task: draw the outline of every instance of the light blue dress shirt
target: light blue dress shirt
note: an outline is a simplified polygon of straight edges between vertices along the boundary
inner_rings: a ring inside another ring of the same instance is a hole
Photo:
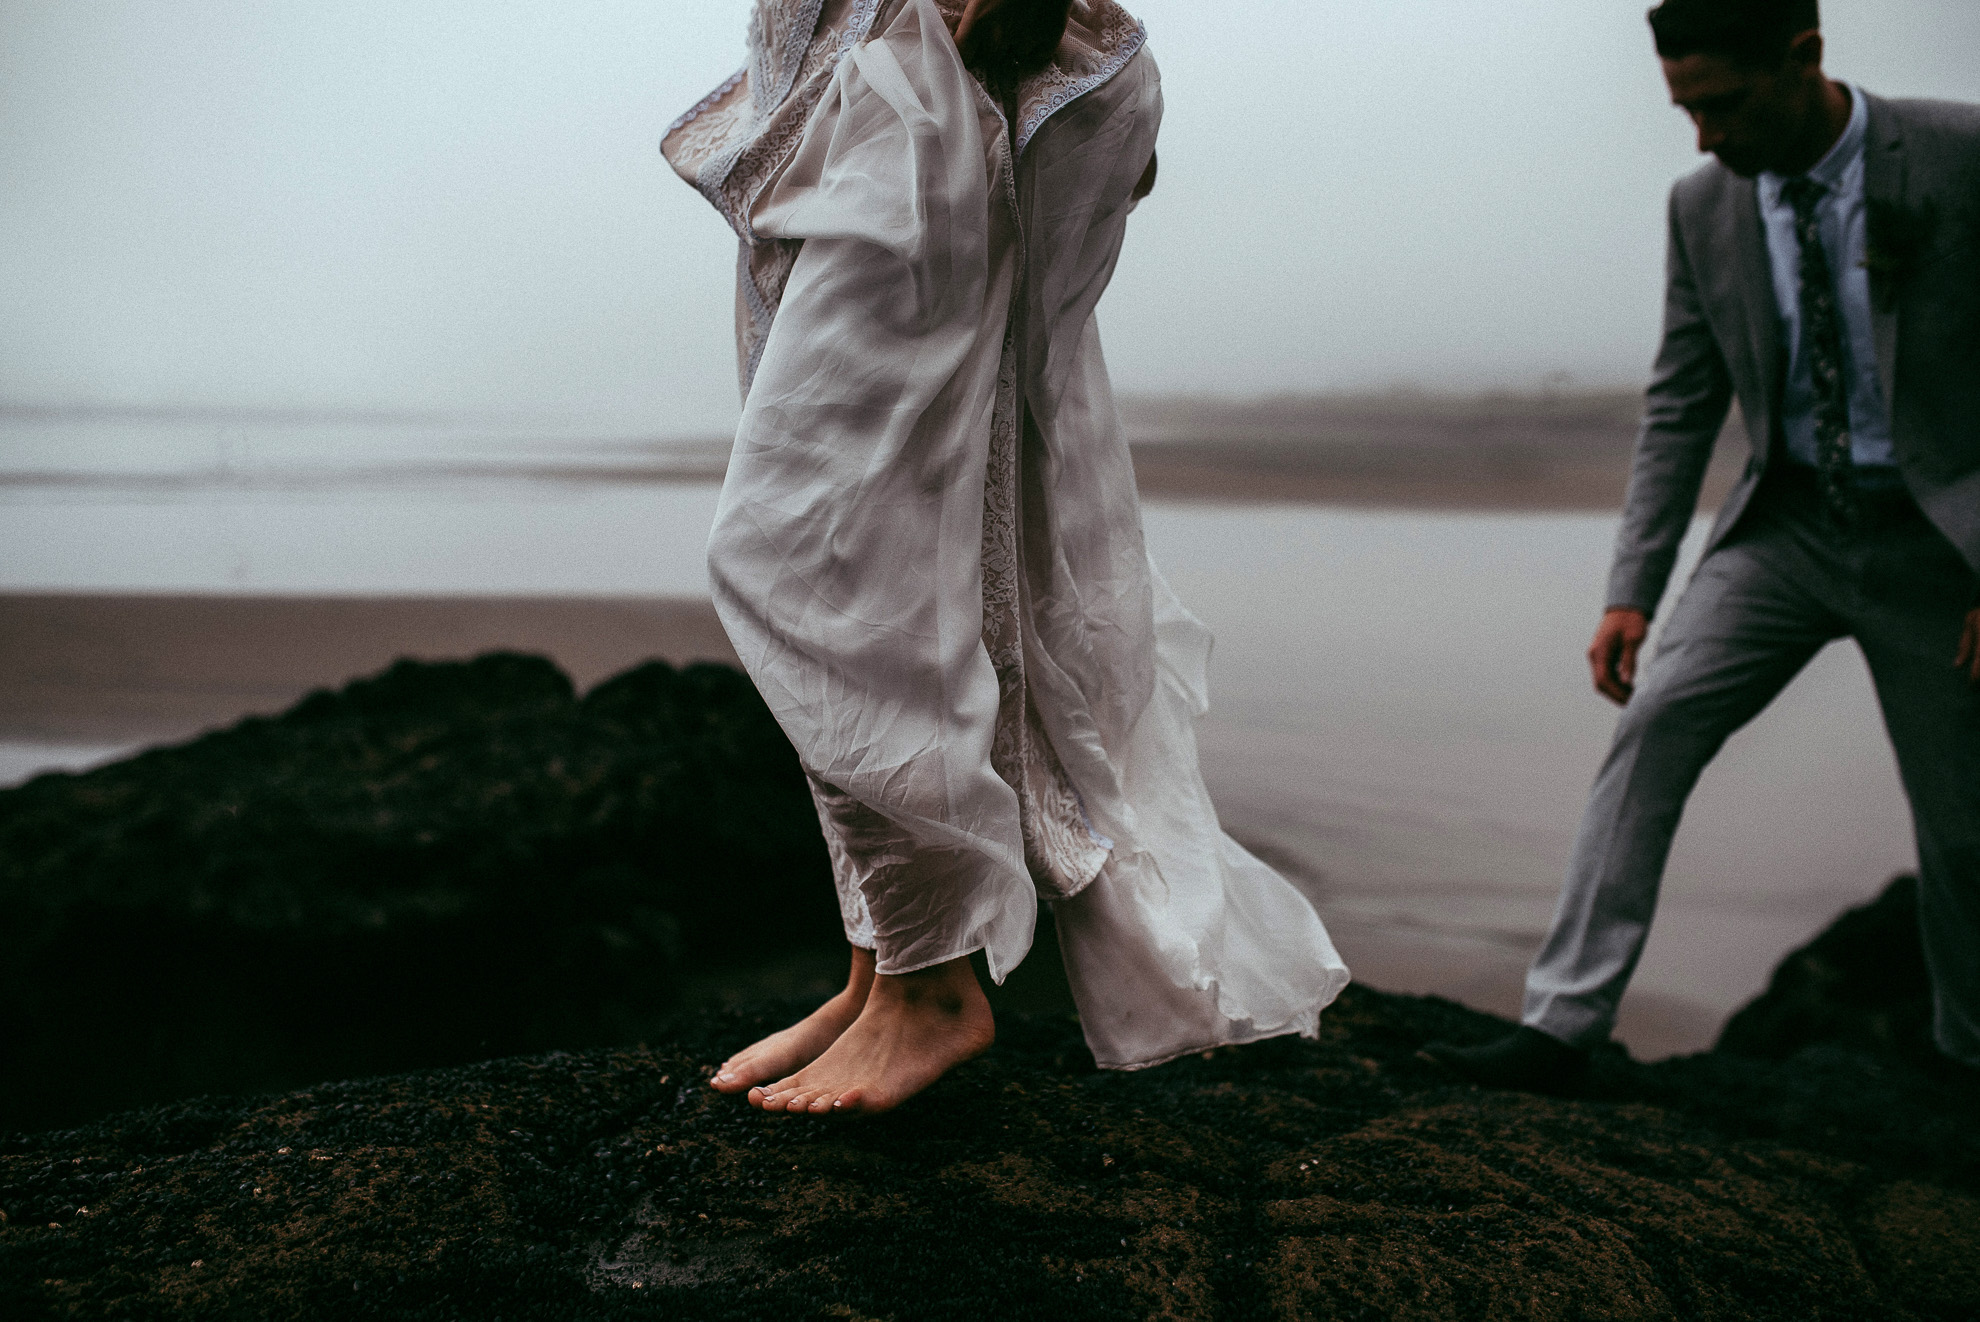
[[[1878,380],[1869,275],[1866,263],[1867,220],[1864,187],[1868,113],[1865,95],[1851,86],[1851,118],[1842,135],[1806,176],[1826,189],[1816,206],[1816,221],[1836,284],[1842,320],[1853,462],[1860,467],[1892,467],[1896,461],[1887,409]],[[1782,405],[1782,423],[1789,457],[1813,467],[1818,461],[1814,408],[1816,402],[1810,358],[1802,341],[1800,302],[1800,246],[1796,235],[1794,209],[1781,197],[1786,177],[1767,171],[1758,178],[1758,196],[1789,364]],[[1863,475],[1867,478],[1895,477],[1895,472]]]

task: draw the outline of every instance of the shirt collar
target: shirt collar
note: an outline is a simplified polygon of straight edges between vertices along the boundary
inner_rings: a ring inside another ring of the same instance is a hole
[[[1862,157],[1867,138],[1868,122],[1867,100],[1861,89],[1851,84],[1844,84],[1851,97],[1850,118],[1843,132],[1819,161],[1805,172],[1805,177],[1821,185],[1831,194],[1838,192],[1850,167]],[[1769,188],[1770,196],[1777,197],[1787,177],[1770,171],[1762,175]]]

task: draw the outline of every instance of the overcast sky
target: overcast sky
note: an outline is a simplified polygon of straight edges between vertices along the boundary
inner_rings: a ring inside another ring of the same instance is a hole
[[[662,166],[655,143],[663,126],[738,65],[747,0],[0,0],[0,402],[498,411],[589,415],[639,432],[719,433],[736,415],[731,331],[733,241],[712,210]],[[1527,387],[1560,373],[1581,384],[1636,384],[1655,345],[1665,189],[1696,160],[1687,123],[1667,103],[1642,16],[1645,0],[1142,0],[1167,95],[1160,189],[1137,216],[1101,320],[1111,365],[1122,388],[1248,394],[1413,384],[1431,388]],[[1827,0],[1830,71],[1881,92],[1980,100],[1980,4],[1973,0]]]

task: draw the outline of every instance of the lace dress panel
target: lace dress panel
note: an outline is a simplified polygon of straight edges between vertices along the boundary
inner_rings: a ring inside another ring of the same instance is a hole
[[[983,641],[999,683],[999,702],[991,753],[992,768],[1016,792],[1026,861],[1035,888],[1047,899],[1069,899],[1091,882],[1105,864],[1112,845],[1089,830],[1083,805],[1038,717],[1026,679],[1019,459],[1022,412],[1017,347],[1022,343],[1023,285],[1019,280],[1003,346],[986,469],[982,561]],[[1015,216],[1015,193],[1005,196]]]

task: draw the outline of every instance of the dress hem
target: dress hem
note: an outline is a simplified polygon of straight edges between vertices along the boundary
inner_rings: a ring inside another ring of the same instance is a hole
[[[986,950],[985,944],[978,944],[956,954],[942,956],[920,962],[906,968],[888,969],[880,969],[876,960],[876,976],[901,976],[917,972],[959,959],[966,959],[971,955]],[[877,944],[871,949],[877,950]]]
[[[1343,978],[1323,999],[1310,1010],[1283,1024],[1242,1034],[1223,1036],[1146,1060],[1126,1062],[1107,1062],[1095,1055],[1096,1066],[1101,1069],[1124,1072],[1155,1068],[1187,1056],[1226,1046],[1239,1046],[1295,1034],[1310,1040],[1318,1037],[1320,1015],[1338,998],[1351,979]]]

